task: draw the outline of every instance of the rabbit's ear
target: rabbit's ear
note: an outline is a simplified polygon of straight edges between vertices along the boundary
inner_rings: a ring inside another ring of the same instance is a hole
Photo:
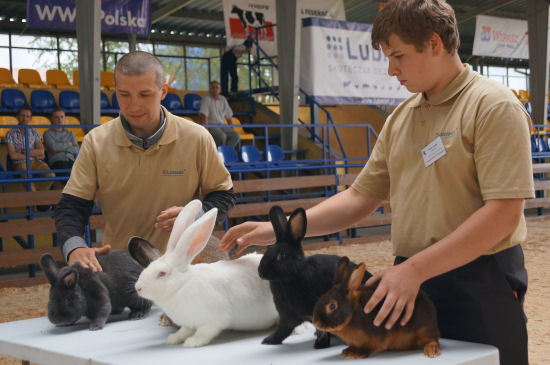
[[[304,237],[306,232],[307,224],[307,220],[305,210],[302,208],[297,208],[291,215],[288,221],[289,233],[293,239],[294,243],[299,243]]]
[[[66,287],[70,289],[74,287],[76,284],[78,280],[78,271],[73,268],[71,268],[61,279],[61,281]]]
[[[350,261],[348,257],[346,256],[340,258],[337,264],[336,268],[334,281],[334,285],[340,287],[342,284],[347,285],[347,279],[349,276],[349,266],[348,266]]]
[[[200,200],[195,199],[187,204],[179,213],[174,223],[167,245],[166,252],[172,251],[186,229],[194,222],[196,217],[198,213],[202,208],[202,204]]]
[[[350,293],[356,290],[361,284],[366,270],[365,265],[364,263],[361,263],[353,270],[349,278],[348,284],[348,288],[349,292]]]
[[[46,276],[49,283],[53,285],[57,282],[58,274],[58,267],[56,262],[51,254],[46,253],[41,256],[40,261],[40,265]]]
[[[153,261],[154,261],[161,256],[160,251],[153,245],[148,241],[142,238],[134,236],[130,238],[128,245],[128,249],[130,254],[142,267],[146,267]]]
[[[285,214],[281,207],[274,205],[270,210],[269,215],[276,237],[277,242],[285,241],[285,235],[286,231],[287,221]]]
[[[171,258],[177,261],[175,265],[185,269],[192,261],[195,256],[202,251],[207,244],[216,223],[217,208],[212,208],[191,225],[183,234],[177,243]]]

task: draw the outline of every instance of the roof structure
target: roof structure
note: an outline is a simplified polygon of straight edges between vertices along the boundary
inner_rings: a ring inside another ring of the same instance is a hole
[[[138,40],[150,40],[158,42],[220,45],[225,35],[222,0],[152,0],[152,32],[149,37],[138,37]],[[475,30],[475,17],[480,14],[492,16],[519,19],[527,19],[527,9],[526,0],[491,0],[482,2],[475,0],[447,0],[455,10],[461,38],[461,46],[459,50],[462,60],[471,61],[471,55]],[[26,0],[0,0],[0,32],[9,30],[23,34],[34,34],[41,33],[49,35],[59,33],[52,29],[37,30],[28,28],[22,20],[26,18]],[[344,0],[347,21],[372,23],[380,7],[381,0]],[[526,66],[528,61],[495,59],[484,59],[485,64],[514,64]],[[124,39],[124,35],[106,34],[103,38]]]

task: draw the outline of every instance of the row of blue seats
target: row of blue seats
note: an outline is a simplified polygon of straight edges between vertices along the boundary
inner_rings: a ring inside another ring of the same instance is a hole
[[[0,114],[14,114],[23,106],[31,108],[33,114],[51,114],[58,106],[53,94],[48,90],[33,90],[31,93],[30,104],[28,103],[24,93],[20,90],[16,89],[3,89],[0,98]],[[59,93],[59,106],[68,114],[80,114],[80,97],[78,92],[70,90],[64,90]],[[113,94],[113,103],[112,107],[106,94],[101,91],[100,106],[102,115],[116,115],[119,111],[119,105],[115,94]]]
[[[289,170],[296,170],[299,165],[293,161],[286,160],[284,152],[281,147],[277,145],[269,144],[267,150],[267,154],[266,158],[263,158],[263,154],[255,145],[243,145],[240,149],[240,157],[232,146],[223,145],[217,147],[218,152],[224,163],[230,172],[241,172],[249,170],[260,170],[273,167]]]
[[[550,153],[550,148],[547,141],[545,140],[543,136],[536,136],[532,138],[531,139],[531,152],[534,153]]]
[[[52,93],[48,90],[35,90],[31,91],[30,106],[23,91],[16,89],[3,89],[0,98],[0,114],[14,114],[23,106],[29,106],[34,114],[51,114],[58,106]],[[168,93],[162,103],[172,114],[181,115],[197,114],[200,108],[201,96],[197,94],[189,93],[184,96],[184,105],[177,94],[173,93]],[[68,90],[64,90],[59,93],[59,107],[63,108],[67,114],[80,114],[80,97],[78,91]],[[101,91],[100,106],[102,115],[116,115],[119,111],[118,101],[115,92],[113,95],[113,102],[112,106],[107,95]]]
[[[530,101],[529,101],[525,103],[525,107],[529,115],[532,117],[532,106]],[[547,106],[547,118],[550,119],[550,103],[548,103]]]

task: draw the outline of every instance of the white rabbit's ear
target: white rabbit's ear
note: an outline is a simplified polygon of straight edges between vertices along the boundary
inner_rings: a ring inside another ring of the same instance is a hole
[[[195,199],[188,203],[179,213],[174,223],[167,245],[166,252],[172,251],[186,229],[194,222],[196,217],[198,213],[202,208],[202,204],[200,200]]]
[[[174,250],[172,258],[176,260],[176,265],[182,268],[186,268],[191,263],[195,256],[201,252],[207,244],[216,223],[217,212],[217,208],[213,208],[207,212],[191,225],[180,238]]]

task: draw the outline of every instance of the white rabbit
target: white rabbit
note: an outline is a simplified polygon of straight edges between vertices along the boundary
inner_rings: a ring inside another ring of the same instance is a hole
[[[207,243],[215,224],[217,209],[211,209],[196,221],[194,219],[202,206],[200,200],[194,200],[186,205],[176,218],[167,246],[166,253],[161,256],[159,251],[147,241],[134,236],[129,243],[129,252],[144,268],[136,284],[136,289],[140,295],[155,302],[180,329],[166,338],[168,344],[183,343],[183,347],[196,347],[206,345],[222,331],[226,329],[241,330],[259,330],[269,328],[278,322],[278,313],[275,307],[268,281],[259,278],[258,267],[262,255],[250,254],[231,261],[223,261],[190,265],[193,259]]]

